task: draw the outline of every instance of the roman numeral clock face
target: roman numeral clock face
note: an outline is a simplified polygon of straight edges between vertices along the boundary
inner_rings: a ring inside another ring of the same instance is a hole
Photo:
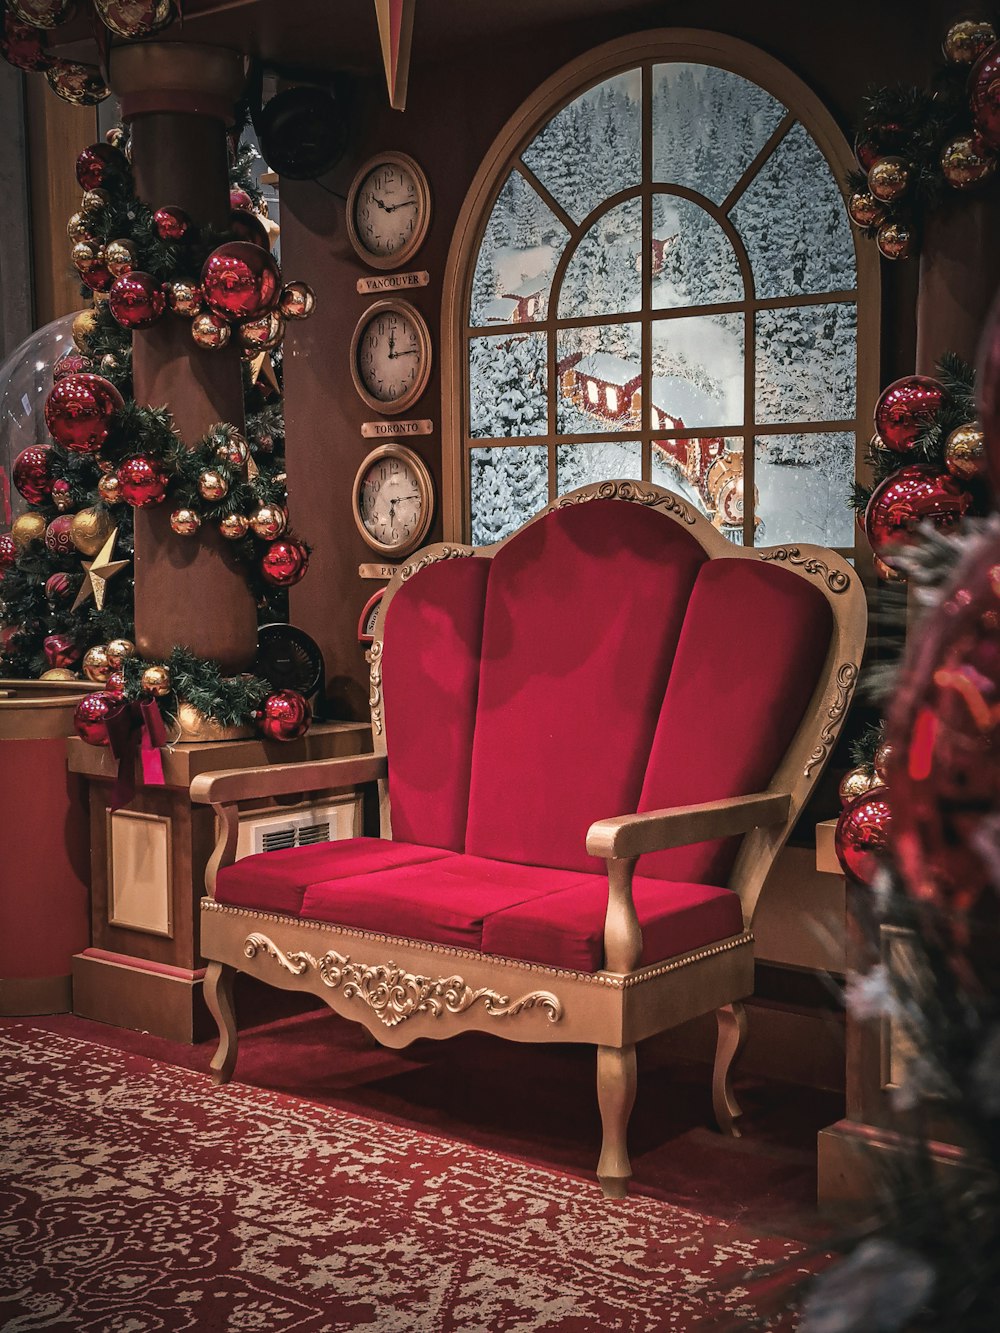
[[[391,300],[378,302],[362,317],[355,332],[352,351],[352,373],[358,393],[373,410],[390,415],[404,411],[425,389],[430,370],[431,353],[429,332],[423,318],[407,302]]]

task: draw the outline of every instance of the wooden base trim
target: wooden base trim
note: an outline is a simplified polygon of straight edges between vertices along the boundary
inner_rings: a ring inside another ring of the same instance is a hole
[[[213,1026],[201,993],[205,970],[192,971],[125,957],[100,950],[87,950],[73,957],[73,1011],[77,1016],[190,1044],[204,1039],[212,1033]]]
[[[817,1202],[822,1210],[833,1213],[849,1210],[856,1214],[876,1204],[882,1192],[884,1174],[881,1164],[888,1158],[911,1150],[913,1141],[903,1134],[844,1119],[820,1131],[818,1138]],[[939,1170],[949,1171],[965,1167],[965,1154],[960,1147],[940,1141],[933,1141],[928,1145],[932,1161]]]
[[[0,1017],[12,1017],[64,1013],[72,1011],[72,979],[70,975],[37,978],[16,978],[0,979]]]

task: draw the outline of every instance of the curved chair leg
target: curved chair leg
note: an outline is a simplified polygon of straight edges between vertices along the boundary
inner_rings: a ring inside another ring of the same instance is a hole
[[[742,1112],[733,1092],[732,1083],[732,1070],[744,1047],[747,1037],[748,1025],[745,1007],[741,1002],[737,1002],[716,1009],[718,1034],[713,1076],[713,1108],[720,1131],[738,1138],[741,1132],[736,1122]]]
[[[213,1079],[218,1084],[225,1084],[232,1078],[237,1058],[238,1037],[234,1001],[234,986],[237,969],[213,960],[208,966],[204,983],[204,994],[207,1005],[215,1020],[219,1030],[220,1042],[211,1064]]]
[[[635,1044],[621,1048],[597,1046],[597,1090],[603,1130],[602,1148],[597,1173],[604,1195],[609,1198],[625,1198],[632,1173],[627,1146],[627,1125],[635,1099],[637,1082]]]

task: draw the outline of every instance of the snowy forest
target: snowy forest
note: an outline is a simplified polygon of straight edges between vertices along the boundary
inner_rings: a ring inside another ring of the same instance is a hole
[[[547,333],[526,328],[546,319],[554,299],[558,319],[575,325],[556,329],[555,435],[635,434],[643,429],[643,404],[651,397],[654,422],[720,430],[715,448],[737,453],[743,437],[723,438],[727,429],[762,427],[754,446],[757,541],[809,540],[843,546],[852,543],[850,512],[843,502],[854,468],[854,429],[810,431],[808,422],[853,422],[856,409],[856,306],[850,299],[756,311],[754,325],[742,311],[681,311],[746,301],[854,291],[854,243],[840,190],[828,164],[802,124],[790,123],[752,179],[742,178],[787,115],[785,107],[752,82],[717,67],[667,63],[652,70],[653,194],[648,252],[644,253],[641,198],[641,80],[637,69],[589,89],[546,123],[504,182],[484,230],[471,290],[469,436],[483,442],[549,434]],[[472,450],[473,541],[495,541],[527,519],[549,496],[546,449],[496,446]],[[558,493],[611,476],[640,477],[641,448],[637,440],[611,439],[600,443],[559,444],[554,488]],[[652,480],[679,491],[712,517],[715,504],[703,477],[691,476],[655,443]],[[643,379],[640,320],[605,323],[606,316],[639,315],[644,281],[648,281],[653,317],[650,364]],[[754,328],[753,421],[745,420],[748,327]],[[562,221],[532,185],[538,180],[565,215]],[[556,268],[571,245],[558,293],[551,291]],[[766,427],[801,424],[804,430],[768,435]],[[752,277],[746,284],[737,249],[744,247]],[[627,189],[638,192],[607,209],[606,200]],[[675,191],[693,191],[703,204]]]

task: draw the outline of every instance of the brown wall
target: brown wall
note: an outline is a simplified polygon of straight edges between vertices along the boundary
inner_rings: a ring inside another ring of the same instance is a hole
[[[291,330],[286,341],[286,403],[289,489],[293,523],[315,549],[309,576],[292,593],[291,618],[319,640],[326,657],[329,695],[334,716],[366,717],[366,669],[355,629],[362,606],[378,585],[358,578],[358,564],[378,559],[360,539],[352,517],[350,495],[354,474],[372,443],[361,438],[360,424],[371,416],[352,387],[348,361],[350,339],[356,323],[372,298],[356,294],[356,279],[371,273],[355,255],[346,237],[342,198],[358,166],[376,150],[397,149],[411,153],[426,170],[431,184],[434,212],[428,239],[411,266],[430,270],[431,286],[406,295],[428,320],[438,351],[443,270],[455,220],[474,173],[495,135],[528,94],[562,65],[600,43],[646,28],[670,26],[708,28],[750,41],[785,63],[818,93],[849,137],[867,88],[903,79],[924,84],[939,61],[939,42],[954,7],[939,0],[850,0],[807,7],[778,0],[726,2],[675,0],[671,5],[635,4],[593,20],[534,26],[473,39],[462,35],[428,49],[421,41],[421,16],[418,8],[407,110],[402,115],[388,110],[383,82],[374,79],[359,84],[353,138],[347,158],[321,183],[281,182],[283,268],[288,278],[301,277],[313,284],[319,300],[315,318]],[[916,263],[883,265],[883,381],[914,368]],[[430,438],[409,442],[424,456],[440,488],[440,366],[436,364],[426,393],[408,415],[433,418],[436,430]],[[428,540],[441,539],[440,516]]]

